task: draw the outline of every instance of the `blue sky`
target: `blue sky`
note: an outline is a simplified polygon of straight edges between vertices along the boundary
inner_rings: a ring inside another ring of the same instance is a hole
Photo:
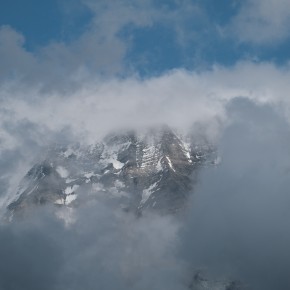
[[[47,1],[27,0],[29,1],[13,0],[14,1],[3,0],[2,3],[0,13],[1,25],[9,25],[25,36],[26,40],[25,47],[30,50],[33,50],[40,46],[46,45],[51,41],[67,41],[69,37],[76,37],[91,19],[91,14],[89,10],[75,1],[75,5],[72,0],[70,5],[67,9],[65,2],[56,0]]]
[[[6,36],[14,33],[22,37],[21,44],[15,40],[19,49],[13,52],[23,55],[13,55],[12,42],[8,45],[3,45],[7,41],[2,32],[0,48],[2,57],[11,61],[5,63],[6,70],[2,70],[2,77],[27,74],[27,70],[33,60],[39,63],[50,61],[50,69],[73,71],[83,68],[94,74],[128,75],[137,74],[144,76],[160,75],[169,70],[183,68],[194,71],[209,69],[215,65],[232,66],[241,61],[268,62],[283,66],[288,63],[290,43],[288,28],[290,24],[290,3],[284,0],[220,0],[161,0],[157,1],[147,0],[134,1],[128,0],[115,1],[77,0],[66,1],[62,0],[39,1],[35,0],[2,0],[0,15],[0,25]],[[23,67],[23,59],[28,68]],[[62,67],[58,67],[61,61]]]

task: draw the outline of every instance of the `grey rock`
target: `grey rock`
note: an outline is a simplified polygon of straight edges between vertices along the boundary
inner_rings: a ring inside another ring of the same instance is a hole
[[[89,146],[74,145],[65,147],[56,145],[49,150],[43,161],[33,167],[24,178],[20,185],[14,201],[8,205],[8,210],[13,214],[19,213],[26,209],[37,205],[52,204],[59,206],[77,206],[83,202],[89,202],[94,199],[99,199],[120,205],[127,211],[133,211],[140,214],[144,211],[156,211],[160,213],[175,213],[186,206],[186,202],[197,180],[198,173],[203,166],[215,164],[216,154],[214,146],[205,141],[199,142],[189,135],[183,136],[166,126],[156,129],[150,129],[142,133],[133,131],[116,133],[106,136],[102,142]]]

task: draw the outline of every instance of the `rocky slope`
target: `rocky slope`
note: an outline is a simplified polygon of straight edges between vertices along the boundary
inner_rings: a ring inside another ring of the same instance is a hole
[[[214,147],[204,140],[196,140],[191,135],[183,136],[166,127],[151,129],[143,133],[131,131],[108,135],[102,142],[89,146],[74,145],[67,147],[55,146],[49,150],[43,161],[35,165],[22,180],[13,202],[8,205],[9,212],[13,214],[34,206],[50,203],[60,206],[66,205],[75,206],[83,202],[88,202],[93,199],[99,199],[120,205],[126,210],[140,213],[145,210],[156,210],[161,213],[174,213],[185,206],[188,195],[192,190],[199,171],[203,165],[216,163],[216,157]]]

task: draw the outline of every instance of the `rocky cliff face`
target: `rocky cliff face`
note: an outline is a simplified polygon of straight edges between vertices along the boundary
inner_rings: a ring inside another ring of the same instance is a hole
[[[185,206],[189,194],[193,189],[200,168],[208,164],[216,164],[216,158],[214,147],[206,141],[196,140],[191,135],[183,136],[166,127],[151,129],[143,133],[131,131],[108,135],[102,142],[89,146],[74,145],[67,147],[55,146],[49,150],[43,161],[35,165],[26,175],[20,185],[14,201],[8,205],[9,212],[13,214],[34,206],[50,203],[59,206],[76,206],[83,202],[88,202],[93,199],[101,199],[107,202],[115,203],[121,206],[126,210],[140,213],[145,210],[153,210],[162,213],[174,213]]]
[[[239,281],[222,281],[224,280],[217,281],[208,279],[205,277],[198,271],[198,272],[194,274],[191,284],[189,285],[189,289],[192,290],[246,290],[247,288]]]

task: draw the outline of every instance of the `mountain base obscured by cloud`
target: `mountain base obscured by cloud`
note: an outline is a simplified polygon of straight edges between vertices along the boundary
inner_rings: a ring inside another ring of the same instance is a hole
[[[0,289],[93,289],[97,288],[106,289],[188,289],[194,276],[201,271],[208,281],[216,281],[225,285],[231,281],[241,281],[242,288],[258,290],[287,289],[290,284],[288,273],[290,258],[287,251],[290,238],[288,227],[290,197],[288,192],[289,186],[289,146],[290,138],[288,122],[268,105],[257,105],[247,99],[241,98],[232,101],[226,108],[230,121],[220,135],[220,154],[222,161],[219,166],[206,168],[202,174],[198,187],[193,193],[190,209],[181,216],[173,216],[145,215],[140,218],[99,202],[73,209],[61,208],[57,218],[51,208],[41,207],[31,212],[24,221],[16,220],[0,227],[1,238],[0,245],[1,258],[0,267]]]

